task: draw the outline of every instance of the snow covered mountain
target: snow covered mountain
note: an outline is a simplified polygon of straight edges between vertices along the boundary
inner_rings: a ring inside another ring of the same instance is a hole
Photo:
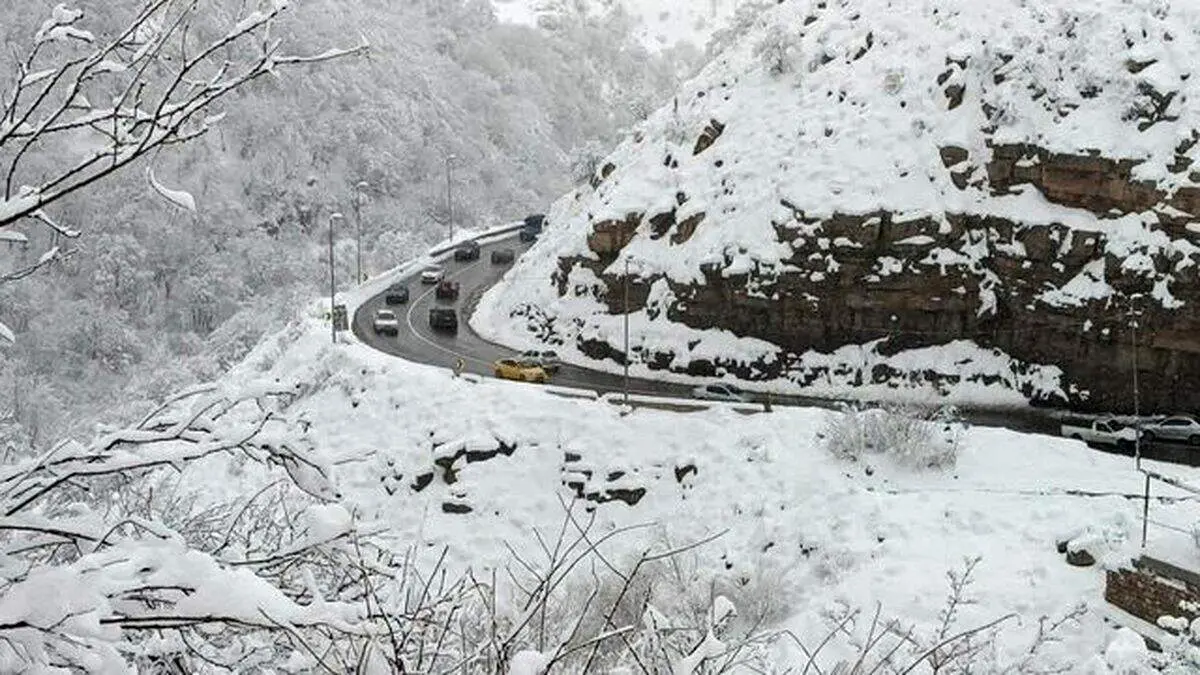
[[[1200,280],[1195,255],[1200,249],[1200,173],[1191,167],[1200,130],[1200,81],[1191,72],[1200,52],[1200,7],[1147,0],[903,4],[885,0],[787,0],[762,14],[738,45],[723,52],[603,161],[590,182],[555,203],[544,238],[483,301],[472,325],[489,336],[515,345],[561,343],[573,356],[618,369],[623,353],[623,309],[630,308],[632,368],[669,377],[736,375],[768,387],[887,393],[916,386],[970,398],[1029,398],[1127,409],[1136,348],[1143,378],[1143,402],[1158,408],[1200,407],[1200,398],[1175,388],[1200,376]],[[1148,337],[1134,348],[1126,312],[1136,302]]]
[[[688,43],[698,49],[703,49],[713,34],[727,23],[739,6],[750,4],[747,0],[698,0],[687,2],[672,0],[585,0],[581,2],[568,2],[549,0],[493,0],[497,16],[502,21],[532,25],[553,25],[562,11],[582,11],[591,15],[600,15],[620,8],[633,23],[635,33],[646,48],[653,51]]]

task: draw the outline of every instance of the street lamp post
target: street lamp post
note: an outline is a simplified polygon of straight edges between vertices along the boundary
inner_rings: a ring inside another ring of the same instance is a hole
[[[1132,376],[1135,425],[1135,466],[1140,471],[1141,453],[1141,425],[1140,408],[1139,371],[1139,346],[1137,334],[1139,313],[1137,305],[1142,296],[1139,292],[1130,296],[1130,322],[1132,345],[1133,350],[1132,355],[1133,372]]]
[[[624,264],[623,301],[624,327],[624,365],[623,374],[624,404],[626,409],[628,409],[629,403],[629,364],[630,360],[629,347],[629,261],[627,257]]]
[[[361,284],[363,281],[362,266],[362,231],[361,206],[362,190],[368,188],[369,184],[363,180],[354,185],[354,201],[353,203],[355,211],[357,248],[356,246],[356,284]]]
[[[450,154],[445,157],[446,173],[446,189],[447,217],[449,229],[449,237],[451,244],[454,239],[453,211],[452,199],[451,163],[457,159],[456,155]]]
[[[335,212],[329,216],[328,237],[329,261],[330,297],[330,311],[331,337],[334,344],[336,343],[337,328],[334,315],[336,304],[336,281],[334,265],[334,225],[335,221],[343,219],[343,214]]]

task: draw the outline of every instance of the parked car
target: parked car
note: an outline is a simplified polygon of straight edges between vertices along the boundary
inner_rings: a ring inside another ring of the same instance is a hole
[[[1070,420],[1064,421],[1061,427],[1061,435],[1067,437],[1093,444],[1114,446],[1124,448],[1130,447],[1135,443],[1137,436],[1137,430],[1113,418],[1095,420]]]
[[[422,271],[420,278],[422,284],[430,285],[439,283],[445,278],[445,270],[440,267],[431,267]]]
[[[494,264],[512,264],[516,258],[513,249],[505,249],[493,250],[490,255],[491,263]]]
[[[501,359],[492,364],[495,376],[502,379],[530,382],[545,383],[549,381],[549,373],[541,366],[531,363],[523,362],[513,359]]]
[[[468,241],[461,244],[455,249],[454,258],[457,261],[466,261],[477,260],[480,256],[480,247],[478,243],[474,241]]]
[[[436,331],[454,334],[458,333],[458,318],[455,309],[447,307],[436,307],[430,309],[429,316],[429,324],[432,329]]]
[[[436,298],[441,299],[455,300],[459,297],[460,289],[460,283],[455,281],[443,280],[438,285],[435,292]]]
[[[386,293],[385,298],[385,304],[389,305],[406,304],[409,300],[409,290],[407,286],[397,285],[389,288]]]
[[[552,350],[527,350],[515,358],[520,362],[527,363],[541,367],[552,375],[558,372],[562,364],[556,352]]]
[[[750,402],[751,400],[749,395],[734,385],[722,383],[699,386],[692,391],[695,398],[718,401],[733,402]]]
[[[395,336],[399,334],[399,321],[396,315],[392,310],[385,309],[381,309],[376,311],[373,322],[373,328],[376,334],[385,334]]]
[[[1188,416],[1176,415],[1142,425],[1143,439],[1149,442],[1157,440],[1178,441],[1186,442],[1192,445],[1200,445],[1200,423]]]

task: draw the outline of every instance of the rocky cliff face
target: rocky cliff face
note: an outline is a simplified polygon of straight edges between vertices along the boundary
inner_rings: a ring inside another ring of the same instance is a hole
[[[836,3],[782,3],[742,55],[719,60],[605,162],[591,183],[556,205],[551,234],[525,269],[551,262],[553,296],[512,285],[491,300],[503,311],[537,306],[540,318],[529,322],[545,338],[564,340],[595,359],[624,360],[622,346],[604,318],[638,311],[640,337],[629,358],[648,367],[704,375],[724,370],[749,379],[783,378],[805,385],[853,368],[810,355],[868,343],[884,355],[966,340],[1011,358],[1012,377],[997,371],[980,383],[1004,382],[1034,400],[1094,410],[1130,410],[1135,360],[1144,411],[1200,408],[1200,280],[1200,173],[1192,167],[1200,120],[1185,102],[1199,91],[1181,55],[1200,56],[1195,21],[1158,3],[1102,1],[1103,9],[1065,0],[1055,21],[1016,1],[989,4],[990,19],[924,8],[926,25],[899,30],[875,0]],[[728,334],[769,348],[725,354],[651,338],[664,319],[687,335]],[[955,379],[954,363],[935,368],[875,364],[853,374],[854,384]],[[1052,392],[1023,383],[1019,371],[1039,364],[1061,367],[1061,387]],[[933,35],[933,47],[907,50],[915,35]],[[795,31],[795,44],[780,42],[779,31]],[[939,48],[940,31],[952,34]]]
[[[883,350],[896,352],[967,338],[1027,363],[1057,363],[1075,387],[1069,403],[1090,410],[1131,409],[1133,370],[1136,357],[1144,410],[1174,411],[1200,407],[1200,396],[1190,384],[1200,381],[1200,268],[1194,259],[1200,234],[1187,227],[1200,209],[1200,191],[1189,187],[1169,196],[1130,179],[1131,162],[1098,157],[1054,154],[1030,145],[996,147],[985,169],[988,188],[998,193],[1024,189],[1036,190],[1051,202],[1093,210],[1102,215],[1157,213],[1129,222],[1129,227],[1170,239],[1172,244],[1153,251],[1124,250],[1105,233],[1081,231],[1060,223],[1030,225],[1001,217],[948,212],[940,223],[929,217],[901,220],[891,211],[814,218],[785,202],[793,217],[772,223],[778,242],[792,248],[786,272],[765,274],[761,270],[725,275],[731,259],[703,268],[704,282],[681,284],[664,277],[634,277],[627,282],[618,266],[609,268],[640,227],[679,243],[706,220],[697,216],[678,224],[671,212],[596,223],[588,243],[595,257],[561,256],[556,279],[561,296],[579,292],[566,284],[576,266],[592,270],[604,284],[585,290],[614,313],[644,309],[651,284],[662,278],[676,299],[667,309],[668,319],[698,329],[719,328],[779,345],[781,353],[771,364],[695,361],[671,353],[645,356],[651,366],[699,375],[712,374],[718,365],[747,378],[780,377],[797,364],[801,353],[884,339]],[[583,341],[582,348],[597,358],[622,359],[620,345]],[[945,148],[948,168],[967,160],[964,151]],[[898,373],[884,369],[870,375],[881,384]],[[799,377],[810,382],[823,373],[813,371]],[[980,311],[980,296],[988,297],[986,311]],[[1083,294],[1070,296],[1073,281]],[[1092,295],[1082,286],[1097,281]],[[1134,336],[1134,311],[1141,330]]]

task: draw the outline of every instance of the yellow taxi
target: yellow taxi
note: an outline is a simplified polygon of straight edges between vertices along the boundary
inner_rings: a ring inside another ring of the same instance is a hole
[[[539,365],[510,358],[495,361],[492,367],[497,378],[528,382],[545,383],[549,381],[549,375],[545,369]]]

